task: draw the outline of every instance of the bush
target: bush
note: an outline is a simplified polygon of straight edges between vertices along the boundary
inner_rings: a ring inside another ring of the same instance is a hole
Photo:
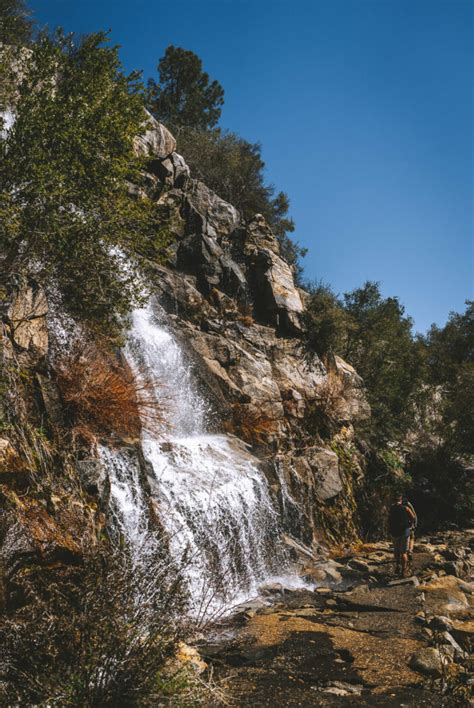
[[[226,423],[226,431],[234,434],[253,445],[265,444],[276,432],[276,421],[272,419],[265,414],[257,411],[245,404],[234,404],[232,412],[232,421]]]
[[[60,362],[57,367],[57,382],[69,420],[78,429],[88,430],[94,434],[109,436],[114,435],[124,438],[138,436],[142,425],[152,428],[162,422],[161,405],[156,396],[156,382],[145,375],[135,376],[127,364],[109,351],[89,342],[88,344],[78,344],[68,357]]]
[[[143,160],[134,154],[134,139],[143,130],[146,114],[137,74],[124,75],[116,47],[107,47],[107,37],[101,33],[86,36],[79,41],[58,32],[55,38],[42,34],[23,57],[14,105],[15,121],[9,130],[0,134],[0,248],[5,281],[31,275],[49,291],[60,291],[64,307],[81,319],[100,324],[107,330],[116,327],[115,314],[125,314],[139,299],[140,252],[147,251],[150,242],[157,251],[168,238],[158,206],[145,196],[137,198],[130,194],[130,184],[143,185]],[[15,74],[15,63],[8,60],[10,74]]]
[[[48,583],[46,571],[40,575],[44,586],[30,591],[30,603],[17,612],[15,617],[4,620],[0,627],[0,645],[2,649],[2,661],[0,665],[0,701],[1,705],[74,706],[78,708],[141,705],[156,689],[158,675],[174,652],[183,630],[182,616],[185,605],[180,576],[163,553],[156,552],[142,565],[131,565],[125,553],[110,547],[86,555],[82,569],[67,584]]]
[[[307,402],[307,412],[305,418],[305,424],[308,431],[311,435],[317,435],[324,439],[329,439],[335,434],[340,426],[339,421],[341,398],[343,391],[343,383],[336,374],[330,372],[322,385],[318,386],[315,398]]]

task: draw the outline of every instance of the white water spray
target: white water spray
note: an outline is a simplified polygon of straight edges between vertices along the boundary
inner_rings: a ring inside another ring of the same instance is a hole
[[[278,519],[269,494],[267,481],[256,460],[247,450],[245,444],[230,435],[210,435],[206,430],[207,405],[195,389],[192,369],[176,339],[162,322],[163,313],[155,314],[150,307],[134,311],[126,354],[138,378],[148,375],[157,382],[156,394],[163,401],[166,424],[158,431],[143,430],[142,439],[143,452],[153,471],[153,492],[162,523],[168,532],[171,551],[176,563],[183,566],[194,607],[198,612],[215,603],[216,599],[229,603],[257,594],[258,587],[264,580],[273,579],[286,563],[279,539]],[[118,459],[110,462],[113,500],[122,526],[131,544],[143,546],[145,504],[138,474],[131,463]]]

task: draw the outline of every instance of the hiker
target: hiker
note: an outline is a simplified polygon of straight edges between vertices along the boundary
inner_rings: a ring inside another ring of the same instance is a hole
[[[408,552],[410,540],[410,536],[411,524],[416,517],[415,513],[411,510],[409,506],[403,503],[403,494],[397,496],[395,502],[390,509],[389,518],[389,531],[393,538],[394,552],[396,571],[401,577],[405,577],[408,563]]]
[[[414,546],[415,540],[415,530],[417,526],[418,522],[417,515],[413,506],[405,495],[403,498],[403,504],[410,509],[414,516],[414,518],[410,520],[410,532],[408,548],[408,559],[411,561],[413,557]]]

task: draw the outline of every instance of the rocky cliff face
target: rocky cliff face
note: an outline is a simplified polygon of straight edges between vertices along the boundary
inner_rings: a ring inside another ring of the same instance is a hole
[[[353,425],[370,415],[362,381],[353,368],[336,356],[325,364],[315,356],[309,357],[302,342],[305,293],[295,285],[293,270],[281,256],[278,243],[262,215],[244,223],[236,209],[192,177],[168,129],[151,119],[147,130],[136,142],[136,150],[148,158],[147,188],[163,209],[174,237],[166,265],[148,262],[150,291],[167,313],[167,320],[192,363],[194,375],[210,407],[209,427],[242,438],[258,459],[281,511],[282,526],[289,536],[314,547],[320,542],[336,543],[358,538],[356,492],[364,477],[364,461]],[[0,436],[0,496],[2,504],[0,523],[0,593],[6,606],[21,605],[25,577],[68,572],[80,561],[84,548],[96,544],[106,526],[110,486],[105,469],[88,449],[73,447],[62,433],[66,411],[55,381],[55,365],[49,342],[51,321],[46,294],[36,283],[23,283],[4,299],[1,350],[4,387],[8,388],[20,423],[15,429],[6,424]],[[138,463],[143,460],[139,449],[133,448]],[[55,449],[48,443],[52,433],[57,442]]]
[[[175,143],[169,131],[153,120],[150,129],[137,145],[138,150],[149,156],[149,188],[169,214],[175,239],[167,267],[150,264],[152,290],[168,313],[170,322],[194,363],[195,373],[214,409],[214,425],[237,435],[253,445],[264,466],[272,488],[285,511],[288,531],[308,543],[321,539],[341,541],[356,536],[354,490],[363,478],[364,459],[357,447],[354,424],[370,416],[362,381],[353,368],[337,356],[326,364],[306,352],[302,340],[305,293],[295,285],[293,269],[281,256],[278,242],[262,216],[257,214],[250,222],[244,222],[235,208],[190,175],[182,157],[175,152]]]

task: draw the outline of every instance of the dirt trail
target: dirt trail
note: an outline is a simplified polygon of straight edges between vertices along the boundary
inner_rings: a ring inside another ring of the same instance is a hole
[[[389,543],[374,544],[338,560],[339,581],[312,591],[289,591],[279,587],[267,587],[267,604],[245,608],[217,631],[212,641],[199,648],[217,678],[226,681],[232,706],[328,706],[353,704],[363,706],[437,706],[468,705],[469,680],[467,652],[472,651],[473,610],[472,557],[474,531],[421,539],[415,548],[412,578],[394,582]]]

